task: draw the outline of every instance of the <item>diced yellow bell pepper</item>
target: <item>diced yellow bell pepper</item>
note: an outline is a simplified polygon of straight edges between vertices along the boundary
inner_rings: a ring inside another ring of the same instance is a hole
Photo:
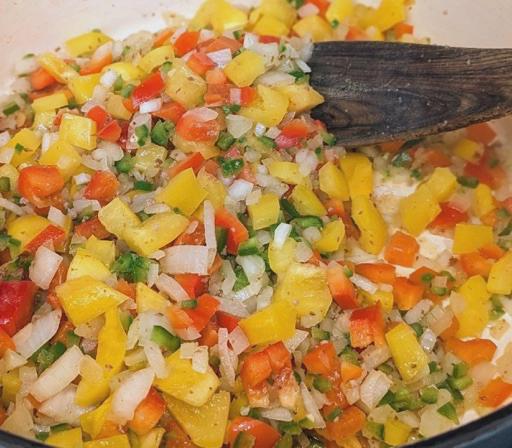
[[[260,345],[283,341],[292,337],[295,331],[296,317],[296,313],[295,308],[290,306],[286,301],[275,302],[263,309],[254,313],[248,317],[239,321],[239,325],[246,335],[249,341],[253,345]]]
[[[42,67],[54,77],[59,82],[64,84],[76,77],[79,76],[78,72],[61,59],[55,55],[51,53],[45,53],[37,57],[38,64]]]
[[[375,206],[370,198],[366,196],[358,196],[352,199],[352,218],[361,232],[359,242],[362,248],[367,252],[376,255],[382,250],[386,242],[388,234],[387,226],[379,211]]]
[[[20,379],[18,369],[12,370],[3,374],[1,378],[2,390],[2,400],[5,406],[7,406],[12,402],[16,402],[16,396],[22,384]]]
[[[246,25],[248,21],[247,13],[235,7],[225,0],[213,0],[216,1],[214,10],[210,20],[214,31],[218,33],[223,33],[227,31],[231,31],[243,29]]]
[[[54,143],[40,156],[39,161],[40,165],[52,165],[57,167],[65,179],[66,181],[73,176],[81,165],[83,163],[80,155],[70,143],[59,139]]]
[[[125,120],[130,120],[133,114],[133,113],[126,108],[123,103],[123,97],[119,95],[110,95],[107,100],[106,105],[106,111],[110,114],[115,118]]]
[[[258,97],[250,106],[242,107],[239,113],[244,116],[251,119],[255,122],[260,123],[268,127],[277,126],[282,120],[288,111],[289,101],[287,96],[276,89],[262,85],[258,85],[257,88]]]
[[[222,448],[228,419],[230,403],[230,394],[224,390],[211,397],[209,401],[199,408],[191,406],[183,402],[172,397],[167,397],[167,405],[171,413],[189,436],[194,444],[201,448]]]
[[[429,187],[425,185],[420,185],[415,192],[401,200],[400,205],[400,214],[402,227],[412,234],[417,235],[423,231],[435,218],[441,211],[441,209],[435,197]]]
[[[210,200],[215,209],[222,208],[224,205],[224,201],[227,194],[226,188],[223,183],[214,176],[209,173],[205,170],[200,170],[197,176],[197,180],[201,187],[208,192],[206,200]]]
[[[331,23],[336,22],[341,23],[345,21],[350,17],[353,12],[354,8],[353,0],[333,0],[329,6],[326,12],[326,19]]]
[[[490,293],[509,295],[512,291],[512,252],[507,252],[506,254],[492,265],[488,279],[487,288]]]
[[[162,163],[167,157],[168,150],[165,147],[153,144],[148,144],[143,147],[138,149],[134,158],[135,168],[143,172],[152,171],[160,167]]]
[[[470,277],[458,290],[464,300],[463,310],[456,306],[453,309],[459,323],[459,327],[456,335],[458,338],[473,337],[480,337],[482,332],[485,328],[489,320],[490,300],[490,294],[487,289],[487,285],[483,277],[479,276]]]
[[[49,128],[53,126],[55,118],[56,118],[56,111],[51,111],[47,112],[35,113],[33,127],[35,129],[42,127]]]
[[[35,132],[27,128],[23,128],[15,134],[11,140],[7,143],[6,147],[2,148],[2,152],[7,148],[14,148],[14,154],[10,163],[16,167],[25,162],[29,161],[40,146],[41,142],[40,136]]]
[[[163,313],[169,304],[168,300],[160,294],[155,291],[144,284],[140,282],[136,284],[136,296],[137,312],[140,313],[147,311],[154,311]]]
[[[80,416],[80,423],[82,430],[90,435],[94,440],[102,429],[105,423],[110,412],[112,401],[112,397],[110,397],[102,403],[99,407]]]
[[[146,434],[139,436],[139,444],[140,444],[139,448],[160,448],[162,440],[166,432],[164,428],[157,427],[153,429]],[[133,448],[133,443],[132,446]]]
[[[407,442],[412,429],[412,427],[404,423],[396,418],[388,418],[384,426],[384,440],[386,444],[393,446],[403,445]]]
[[[430,190],[435,198],[439,202],[443,202],[448,200],[452,195],[455,191],[457,187],[457,180],[456,176],[452,173],[450,169],[445,167],[437,167],[434,171],[429,179],[424,183]]]
[[[483,225],[458,223],[455,228],[453,250],[454,254],[463,254],[473,252],[478,250],[484,246],[493,243],[494,239],[493,233],[493,229],[491,226]]]
[[[170,374],[165,378],[156,378],[154,384],[161,391],[174,397],[192,406],[199,407],[204,405],[208,402],[219,386],[220,382],[214,371],[209,366],[206,373],[201,373],[194,370],[190,359],[181,359],[179,350],[166,357],[166,363]]]
[[[109,309],[118,305],[129,298],[125,295],[101,282],[90,277],[82,277],[75,279],[66,281],[56,288],[56,293],[65,312],[71,322],[76,326],[89,321],[99,316]]]
[[[293,29],[300,37],[304,37],[310,35],[314,42],[318,42],[327,41],[332,39],[332,28],[330,24],[324,19],[318,15],[314,15],[303,18],[293,25]]]
[[[393,292],[389,291],[378,290],[373,294],[364,293],[364,296],[368,299],[371,304],[375,304],[380,302],[383,308],[386,312],[390,312],[393,307],[394,299]]]
[[[9,179],[10,183],[11,191],[16,191],[19,174],[18,170],[12,165],[8,164],[3,164],[5,165],[0,166],[0,178],[2,177],[6,177]]]
[[[24,215],[7,224],[7,233],[13,238],[21,242],[20,250],[23,250],[26,245],[30,242],[42,231],[52,223],[47,219],[37,215]]]
[[[395,364],[402,378],[406,383],[415,381],[429,372],[428,364],[429,360],[427,356],[419,343],[415,333],[411,327],[402,322],[386,333],[385,337]]]
[[[95,87],[99,84],[101,76],[100,74],[91,74],[89,75],[79,76],[73,79],[68,83],[68,87],[72,93],[77,103],[81,105],[88,101],[92,98]]]
[[[172,45],[163,45],[152,50],[142,57],[138,65],[144,72],[149,73],[155,68],[162,65],[166,62],[171,61],[174,57],[174,51]]]
[[[60,92],[57,93],[38,98],[33,101],[32,106],[34,112],[38,113],[52,111],[68,105],[68,98],[64,93]]]
[[[298,317],[308,316],[310,318],[316,318],[319,322],[327,313],[332,302],[332,298],[327,283],[327,277],[326,270],[309,264],[292,263],[279,281],[274,296],[274,301],[285,303],[294,307],[297,312]]]
[[[325,101],[324,97],[308,84],[302,83],[304,84],[295,84],[284,86],[277,86],[276,90],[285,95],[289,99],[288,111],[300,113],[310,110],[321,104]]]
[[[371,162],[367,156],[359,153],[349,153],[340,160],[340,166],[344,174],[348,184],[350,195],[352,199],[358,196],[370,196],[373,191],[373,167]]]
[[[174,59],[172,69],[168,72],[167,77],[165,92],[170,98],[179,103],[188,109],[196,107],[203,102],[204,96],[207,90],[207,86],[204,79],[189,68],[182,59]]]
[[[204,159],[208,159],[220,155],[220,151],[213,145],[209,142],[200,142],[190,141],[183,138],[177,133],[175,133],[172,139],[172,141],[176,149],[178,149],[186,153],[193,153],[200,152]]]
[[[293,238],[288,238],[282,247],[277,247],[273,240],[269,245],[268,250],[268,258],[270,267],[272,271],[279,275],[284,274],[288,268],[289,265],[294,261],[295,257],[295,252],[297,243]]]
[[[127,434],[121,434],[113,436],[107,438],[99,439],[92,441],[86,442],[83,444],[83,448],[131,448],[131,447]]]
[[[267,193],[262,195],[257,203],[248,206],[248,211],[251,221],[253,229],[258,230],[266,228],[278,222],[280,210],[279,197],[272,193]]]
[[[488,185],[481,183],[475,188],[473,195],[472,208],[477,217],[482,217],[493,211],[496,207],[496,203],[491,189]]]
[[[267,15],[263,15],[257,22],[254,26],[252,30],[255,34],[264,35],[279,37],[288,35],[290,30],[288,26],[284,23],[278,19],[272,16]]]
[[[287,0],[262,0],[259,7],[252,11],[249,19],[251,24],[255,24],[259,20],[261,16],[268,16],[273,17],[283,23],[289,28],[291,27],[296,20],[297,14],[296,10]]]
[[[197,209],[207,196],[208,192],[204,189],[200,185],[193,170],[190,168],[179,173],[178,175],[171,179],[167,186],[156,195],[156,200],[164,203],[173,208],[177,208],[188,217]]]
[[[77,36],[73,38],[69,39],[65,42],[65,46],[67,51],[72,57],[76,57],[89,54],[94,51],[102,45],[112,40],[111,38],[100,31],[92,31]]]
[[[70,264],[67,275],[67,280],[77,279],[85,276],[89,276],[100,281],[104,281],[111,276],[111,272],[104,264],[85,249],[79,248]]]
[[[229,80],[239,87],[246,87],[252,85],[256,78],[265,73],[265,65],[263,57],[259,54],[250,50],[246,50],[241,53],[232,60],[224,69],[224,71]]]
[[[190,29],[199,31],[211,24],[211,17],[213,14],[217,5],[217,0],[207,0],[202,2],[199,8],[196,12],[194,16],[190,21],[188,25]]]
[[[458,142],[455,146],[453,150],[456,155],[461,158],[470,162],[472,162],[476,160],[483,149],[482,145],[470,139],[464,138]]]
[[[322,253],[326,253],[335,252],[341,248],[345,238],[345,226],[342,220],[335,220],[337,221],[332,221],[326,224],[322,232],[321,238],[314,243],[315,248]]]
[[[319,178],[320,190],[327,194],[330,198],[337,199],[344,201],[348,201],[350,199],[349,188],[347,181],[343,172],[339,169],[331,162],[327,162],[319,171]]]
[[[87,150],[92,150],[96,148],[96,122],[88,118],[70,114],[64,114],[59,129],[59,135],[61,139],[71,144]]]
[[[290,194],[290,199],[297,211],[302,215],[324,216],[328,213],[324,206],[312,190],[302,185],[297,185],[293,190],[291,196]]]
[[[140,224],[140,220],[130,208],[120,198],[116,198],[101,209],[98,214],[98,217],[103,226],[111,233],[115,235],[119,238],[123,239],[127,229],[138,227]]]
[[[80,428],[74,428],[72,429],[66,430],[52,433],[45,441],[46,444],[59,448],[83,448],[82,432]]]
[[[143,71],[133,64],[128,62],[116,62],[103,68],[102,73],[104,73],[109,70],[115,71],[118,75],[122,77],[123,81],[128,82],[134,81],[142,79],[144,75]]]
[[[278,161],[276,160],[271,162],[268,166],[268,168],[270,175],[289,185],[296,185],[301,184],[304,180],[304,176],[300,172],[299,166],[296,162]]]
[[[100,240],[93,235],[86,241],[85,249],[104,264],[105,266],[110,267],[115,259],[115,242],[110,240]]]
[[[368,8],[368,12],[365,16],[361,18],[361,24],[364,29],[370,26],[374,26],[382,31],[386,31],[398,23],[404,21],[406,18],[405,4],[404,0],[382,0],[378,8],[376,9]]]

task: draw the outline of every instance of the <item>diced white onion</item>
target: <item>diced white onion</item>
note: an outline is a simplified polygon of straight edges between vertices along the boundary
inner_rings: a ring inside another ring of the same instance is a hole
[[[266,128],[263,124],[259,123],[258,122],[255,126],[254,132],[256,136],[260,137],[264,135],[267,129]]]
[[[257,43],[251,46],[251,50],[259,54],[264,58],[266,66],[270,66],[275,64],[279,59],[279,47],[277,43],[271,43],[265,44],[261,43]]]
[[[116,71],[109,69],[101,76],[100,81],[101,85],[107,88],[109,88],[113,86],[119,75]]]
[[[353,274],[350,279],[354,285],[366,292],[370,294],[374,294],[378,289],[377,285],[366,278],[358,274]]]
[[[263,85],[271,87],[278,86],[286,86],[291,85],[295,83],[295,78],[290,74],[275,70],[276,71],[270,71],[262,75],[257,79],[257,83]]]
[[[238,301],[233,300],[225,298],[219,298],[220,303],[219,310],[225,312],[232,314],[238,317],[247,317],[249,314],[246,307]]]
[[[250,343],[247,337],[242,329],[238,326],[230,332],[228,339],[235,354],[238,355],[244,352],[248,348],[250,347]]]
[[[97,340],[99,333],[104,325],[105,319],[103,315],[84,323],[77,326],[74,331],[76,335],[84,338],[93,340]]]
[[[225,378],[227,383],[232,387],[235,385],[236,371],[236,366],[233,361],[230,350],[228,347],[228,332],[226,328],[220,328],[218,331],[218,347],[220,362],[220,368],[222,373]]]
[[[392,384],[392,380],[387,377],[383,372],[376,370],[372,370],[367,376],[361,385],[360,390],[360,399],[367,407],[371,409],[377,406],[380,401],[388,391]]]
[[[32,413],[28,410],[24,403],[24,399],[19,394],[16,398],[16,402],[14,407],[14,411],[10,414],[0,427],[2,430],[14,433],[26,437],[27,439],[31,439],[35,436],[32,431],[34,424],[32,417]]]
[[[192,369],[197,372],[203,374],[207,372],[209,364],[208,351],[208,347],[204,346],[200,346],[195,351],[192,357]]]
[[[76,213],[79,213],[88,208],[89,208],[94,211],[99,211],[101,208],[101,204],[96,200],[82,199],[78,199],[74,201],[73,202],[73,208]]]
[[[259,39],[259,36],[255,34],[249,32],[244,34],[244,38],[243,47],[247,49],[252,47],[253,46],[258,43]]]
[[[0,147],[5,146],[10,140],[10,135],[8,131],[5,131],[0,133]],[[7,162],[6,162],[0,161],[2,163],[9,163]],[[14,153],[14,149],[13,147],[13,151]]]
[[[252,281],[260,278],[265,272],[265,265],[264,260],[260,257],[256,255],[249,255],[247,256],[237,256],[236,261],[239,265],[241,265],[249,281]]]
[[[320,12],[318,8],[315,4],[311,3],[307,3],[303,5],[303,6],[299,8],[297,12],[299,16],[299,17],[303,18],[316,15]]]
[[[196,342],[191,342],[187,343],[182,343],[180,347],[180,359],[192,359],[194,353],[197,349],[198,347],[198,343]]]
[[[236,179],[231,185],[228,190],[229,196],[235,201],[242,201],[246,199],[246,198],[251,192],[254,186],[252,183],[247,181],[243,179]]]
[[[427,325],[436,335],[440,334],[448,328],[449,328],[453,320],[454,314],[450,308],[443,308],[439,305],[436,305],[425,317],[425,321]]]
[[[233,268],[231,264],[228,260],[222,260],[222,272],[224,276],[224,279],[221,285],[221,289],[224,295],[229,295],[232,291],[234,285],[236,281],[236,276],[234,272]]]
[[[54,336],[58,330],[62,313],[61,310],[54,310],[22,328],[22,329],[12,337],[15,344],[17,352],[27,360],[33,354]]]
[[[80,423],[80,416],[88,412],[94,408],[90,407],[81,407],[75,403],[77,385],[71,384],[54,396],[45,401],[38,409],[38,412],[59,422],[72,425],[76,425]]]
[[[231,62],[232,58],[231,50],[229,49],[224,49],[216,51],[208,53],[207,52],[207,56],[214,62],[216,66],[220,68],[224,68],[226,66]]]
[[[47,217],[49,221],[58,226],[64,228],[66,225],[66,215],[63,214],[59,209],[52,206],[51,206],[48,213]]]
[[[275,127],[271,127],[266,131],[265,136],[266,136],[272,139],[276,139],[281,133],[281,131],[279,128]]]
[[[231,114],[226,117],[227,127],[228,132],[235,138],[240,138],[252,129],[253,124],[252,120],[248,118],[241,115],[235,115]]]
[[[218,117],[218,112],[211,108],[205,107],[197,107],[199,108],[192,109],[188,111],[184,114],[184,117],[189,117],[194,119],[199,122],[206,122],[214,120]]]
[[[310,246],[302,241],[300,241],[297,245],[295,251],[295,260],[299,262],[306,262],[313,256],[313,252]]]
[[[265,409],[261,411],[262,417],[276,421],[280,421],[289,422],[293,420],[293,416],[290,410],[282,407],[278,407],[271,409]]]
[[[277,248],[282,248],[291,233],[292,229],[292,225],[285,223],[280,223],[275,230],[274,235],[274,243]]]
[[[269,244],[272,240],[272,236],[271,236],[270,232],[264,230],[261,230],[257,231],[255,236],[257,240],[260,244],[264,246]]]
[[[203,221],[205,232],[205,243],[208,250],[208,265],[211,266],[214,262],[217,251],[217,243],[215,231],[215,210],[212,204],[209,200],[206,200],[203,205]]]
[[[84,355],[77,346],[72,346],[47,369],[41,375],[31,387],[30,392],[38,401],[44,401],[60,392],[74,380],[80,374],[80,361]]]
[[[294,334],[291,338],[284,341],[285,346],[287,347],[290,352],[291,352],[295,351],[304,340],[308,337],[309,333],[306,331],[298,329],[296,329]]]
[[[149,100],[140,104],[139,108],[139,112],[142,113],[152,113],[157,111],[161,109],[162,105],[162,100],[161,98],[157,98],[155,99]]]
[[[27,363],[27,360],[20,355],[16,352],[10,349],[7,349],[4,354],[2,359],[4,364],[3,367],[7,373],[8,372],[22,366]]]
[[[421,300],[412,308],[405,314],[404,319],[406,323],[411,324],[419,322],[429,311],[432,308],[433,304],[430,300]]]
[[[4,147],[0,153],[0,163],[6,164],[10,163],[14,155],[15,151],[15,149],[11,147]],[[1,135],[10,135],[6,132],[2,133]],[[0,146],[4,146],[7,142],[3,145],[0,145]]]
[[[165,204],[164,204],[156,203],[158,204],[153,204],[149,205],[144,208],[144,212],[148,214],[157,214],[166,213],[171,211],[170,207]]]
[[[234,88],[230,89],[230,103],[236,105],[241,105],[242,103],[242,90],[239,88]]]
[[[215,37],[216,35],[212,30],[206,29],[201,29],[199,36],[199,40],[197,40],[201,43],[211,39]]]
[[[315,428],[325,428],[326,424],[311,394],[311,393],[303,382],[301,382],[300,387],[301,392],[303,400],[304,406],[309,416],[313,419],[313,423]]]
[[[321,233],[319,229],[315,227],[309,227],[303,230],[303,236],[309,243],[313,243],[317,241],[321,238]]]
[[[16,204],[2,197],[0,197],[0,208],[3,208],[19,216],[24,215],[25,213],[21,207],[20,207]]]
[[[371,345],[360,353],[363,360],[363,366],[369,371],[373,370],[380,365],[388,360],[391,356],[388,346],[379,346]]]
[[[436,335],[435,334],[431,329],[427,328],[423,333],[420,338],[420,344],[425,351],[430,352],[432,351],[436,343],[437,339]]]
[[[124,424],[133,418],[134,412],[139,403],[146,397],[149,392],[155,376],[152,368],[146,368],[141,370],[134,372],[123,379],[118,387],[113,394],[111,412],[111,416],[113,421],[120,424]]]
[[[168,370],[165,359],[163,355],[159,346],[154,342],[146,339],[143,346],[144,352],[148,361],[149,366],[153,369],[157,378],[166,378],[168,375]]]
[[[175,43],[181,35],[187,31],[187,28],[185,27],[179,27],[173,34],[170,39],[171,43]]]
[[[147,283],[149,287],[150,287],[154,286],[158,278],[159,272],[159,264],[157,263],[150,263],[149,265],[147,279]]]
[[[159,291],[164,293],[174,300],[178,302],[190,299],[187,293],[179,283],[173,278],[165,274],[160,274],[156,280],[155,284]]]
[[[209,265],[208,248],[205,246],[182,245],[171,247],[165,250],[166,256],[160,261],[162,270],[167,273],[172,274],[184,274],[188,273],[202,275],[207,275]]]
[[[74,180],[77,185],[82,185],[87,183],[90,182],[91,178],[91,175],[86,173],[81,173],[73,177]]]
[[[47,290],[54,276],[63,260],[62,256],[44,246],[40,246],[35,253],[34,259],[29,268],[29,277],[36,285],[42,289]]]
[[[296,62],[297,66],[305,73],[311,73],[311,69],[307,63],[302,60],[298,59]]]

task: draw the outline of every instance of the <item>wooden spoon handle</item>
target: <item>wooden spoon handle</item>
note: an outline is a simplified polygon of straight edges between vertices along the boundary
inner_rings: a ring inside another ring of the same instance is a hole
[[[479,49],[382,42],[327,42],[316,45],[310,63],[312,70],[311,84],[326,97],[326,102],[313,111],[313,116],[326,122],[330,131],[336,135],[339,143],[349,146],[365,145],[392,140],[406,140],[464,127],[477,122],[486,121],[512,113],[512,49]]]

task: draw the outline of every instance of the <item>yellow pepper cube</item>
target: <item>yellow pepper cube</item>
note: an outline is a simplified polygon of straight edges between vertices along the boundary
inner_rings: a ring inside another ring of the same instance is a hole
[[[193,108],[203,103],[205,94],[207,90],[207,86],[205,81],[202,77],[198,75],[187,66],[183,60],[174,58],[172,68],[168,73],[167,78],[165,92],[170,98],[179,103],[188,109]]]
[[[190,21],[188,25],[191,30],[195,30],[199,31],[204,28],[211,24],[211,18],[215,10],[218,5],[219,0],[207,0],[203,2],[197,11],[194,16]]]
[[[69,54],[74,57],[90,54],[102,45],[112,40],[111,38],[100,31],[92,31],[77,36],[66,41],[65,44],[66,49]]]
[[[99,260],[86,250],[82,248],[79,248],[70,264],[67,275],[67,280],[77,279],[82,277],[89,276],[99,281],[104,281],[111,276],[110,270]]]
[[[455,228],[453,250],[454,254],[463,254],[473,252],[478,250],[484,246],[493,243],[494,239],[493,233],[493,229],[491,226],[483,225],[458,223]]]
[[[292,337],[295,331],[296,317],[296,313],[295,309],[285,302],[275,302],[267,307],[250,315],[250,316],[239,321],[240,326],[246,335],[249,341],[253,345],[260,345],[283,341]]]
[[[456,155],[461,158],[467,161],[471,162],[476,161],[483,151],[483,145],[480,144],[472,140],[466,138],[459,141],[455,146],[453,150]]]
[[[210,200],[215,209],[223,208],[225,198],[227,194],[226,188],[223,183],[214,176],[209,173],[205,170],[200,170],[197,176],[197,180],[203,189],[207,191],[208,194],[206,200]]]
[[[380,31],[385,31],[391,28],[398,23],[402,22],[406,19],[405,0],[382,0],[378,8],[377,9],[369,8],[368,7],[367,14],[361,18],[361,25],[364,29],[370,26],[376,26]]]
[[[491,268],[487,284],[487,289],[490,293],[508,295],[512,292],[512,252],[507,252],[504,256],[494,263]]]
[[[77,103],[81,105],[88,101],[92,98],[95,87],[99,84],[101,76],[100,74],[91,74],[89,75],[79,76],[69,81],[68,86],[74,97]]]
[[[156,427],[147,433],[143,435],[139,435],[138,438],[140,444],[139,448],[157,448],[162,446],[163,437],[166,433],[165,429],[160,427]]]
[[[116,252],[115,249],[115,242],[110,240],[101,240],[92,235],[86,242],[85,249],[96,258],[102,262],[105,266],[110,267],[114,261]]]
[[[290,199],[297,211],[302,215],[325,216],[327,213],[327,211],[322,203],[318,198],[313,191],[305,186],[301,185],[297,185],[293,190],[291,196],[290,194]]]
[[[477,275],[469,278],[459,289],[459,294],[463,297],[463,302],[462,306],[452,304],[452,308],[459,324],[459,327],[456,334],[457,338],[474,337],[480,337],[489,320],[490,300],[490,294],[487,289],[487,284],[482,276]]]
[[[130,120],[133,114],[133,113],[126,108],[123,103],[123,97],[119,95],[112,95],[108,97],[106,104],[106,108],[107,112],[115,118],[126,120]]]
[[[83,444],[83,448],[131,448],[131,445],[127,435],[122,433],[121,435],[117,435],[92,441],[86,442]]]
[[[272,16],[267,15],[263,15],[254,26],[252,30],[255,34],[264,35],[279,37],[288,35],[290,30],[288,26],[284,23],[278,19]]]
[[[268,167],[270,175],[289,185],[296,185],[300,184],[304,181],[304,177],[301,173],[298,164],[293,162],[279,161],[276,160],[271,162]]]
[[[276,126],[281,122],[288,111],[289,101],[287,96],[276,89],[262,85],[258,85],[257,88],[258,97],[250,106],[242,107],[239,113],[255,122],[260,123],[268,127]]]
[[[387,239],[388,233],[387,226],[382,216],[375,206],[370,198],[366,196],[358,196],[352,199],[352,218],[358,227],[361,233],[359,241],[362,248],[367,252],[376,255],[383,249]]]
[[[412,430],[411,426],[404,423],[396,418],[389,417],[384,426],[384,440],[386,444],[393,446],[398,446],[407,443],[410,434]]]
[[[394,298],[393,293],[390,291],[377,290],[374,294],[364,294],[368,299],[371,304],[375,304],[380,302],[383,308],[386,312],[390,312],[393,308]]]
[[[22,383],[19,377],[19,373],[17,369],[9,372],[4,373],[1,377],[2,391],[2,401],[6,404],[11,402],[15,402],[17,393],[19,392]]]
[[[169,410],[172,415],[178,422],[191,439],[193,443],[199,447],[205,447],[218,448],[223,446],[225,431],[227,426],[230,407],[230,394],[224,390],[210,397],[210,400],[200,407],[195,407],[185,403],[170,396],[166,397],[167,405]]]
[[[207,196],[208,192],[204,189],[200,185],[193,170],[190,168],[183,171],[169,181],[167,186],[156,195],[156,200],[164,203],[173,208],[177,208],[188,217],[197,209]]]
[[[304,18],[298,21],[293,27],[293,31],[295,31],[300,37],[304,37],[310,35],[314,42],[318,42],[327,41],[332,39],[332,28],[330,24],[324,19],[318,15],[313,15]]]
[[[140,282],[136,284],[136,296],[137,312],[140,313],[147,311],[154,311],[158,312],[163,313],[169,304],[168,300],[160,294],[155,291],[144,284]]]
[[[158,145],[152,144],[148,144],[143,147],[138,149],[134,158],[135,168],[143,172],[146,172],[160,168],[161,164],[165,161],[168,152],[166,148]]]
[[[24,128],[17,132],[11,140],[6,145],[7,148],[14,148],[14,154],[11,160],[11,164],[16,167],[25,162],[31,160],[34,154],[40,146],[41,142],[40,136],[35,132],[27,128]]]
[[[344,201],[348,201],[350,198],[349,187],[347,181],[343,172],[339,169],[331,162],[327,162],[319,171],[319,178],[320,190],[327,194],[330,198]]]
[[[106,421],[111,409],[112,398],[111,397],[106,400],[99,406],[95,409],[84,414],[80,416],[80,425],[83,431],[90,435],[94,440],[101,431]]]
[[[144,72],[149,73],[157,67],[159,67],[165,63],[171,61],[174,57],[174,51],[172,45],[163,45],[152,50],[142,57],[138,65]]]
[[[56,111],[49,111],[45,112],[35,113],[33,127],[35,129],[42,127],[49,128],[53,126],[55,118],[56,118]]]
[[[72,145],[62,140],[58,140],[49,147],[47,151],[42,154],[38,162],[43,165],[52,165],[57,167],[65,179],[67,180],[74,175],[81,165],[82,161],[80,154],[75,149]]]
[[[279,218],[280,208],[279,199],[277,195],[270,193],[266,194],[263,194],[257,203],[248,206],[248,212],[251,219],[252,226],[254,230],[258,230],[266,228],[278,222]]]
[[[349,153],[340,160],[340,166],[348,183],[350,195],[352,199],[358,196],[370,196],[373,191],[373,167],[369,158],[362,154],[358,153]]]
[[[52,111],[68,105],[68,97],[63,93],[62,92],[38,98],[33,101],[32,106],[34,112],[38,113]]]
[[[268,258],[270,267],[272,271],[279,275],[284,274],[288,268],[289,265],[294,262],[295,258],[295,254],[297,243],[294,239],[288,238],[285,242],[282,247],[278,247],[274,241],[269,244],[268,251]]]
[[[83,277],[72,280],[68,280],[56,288],[56,293],[70,321],[76,326],[89,321],[99,316],[109,309],[117,306],[126,300],[128,297],[108,286],[106,284],[91,277]]]
[[[52,223],[47,219],[37,215],[24,215],[15,219],[7,224],[7,231],[9,236],[21,242],[20,249],[22,249],[29,243],[42,231]]]
[[[392,356],[396,366],[402,378],[406,383],[414,381],[428,374],[429,372],[428,364],[429,360],[427,356],[419,343],[415,333],[411,327],[402,322],[386,333],[385,337]]]
[[[340,220],[328,222],[324,228],[320,239],[316,241],[314,245],[317,250],[322,253],[328,253],[335,252],[341,248],[345,238],[345,224]]]
[[[82,448],[83,444],[82,436],[82,432],[81,428],[75,428],[71,429],[57,432],[53,432],[45,441],[45,443],[51,446],[59,448]]]
[[[55,79],[61,83],[65,84],[72,79],[79,76],[78,72],[61,59],[55,55],[51,53],[44,53],[37,58],[38,63],[42,67],[52,75]]]
[[[116,62],[103,68],[102,73],[104,73],[109,70],[113,70],[126,82],[130,82],[142,79],[144,75],[143,71],[133,64],[128,62]]]
[[[96,122],[86,117],[83,117],[70,114],[64,114],[60,125],[59,134],[62,140],[86,150],[92,150],[96,148]]]
[[[12,165],[8,164],[3,164],[5,165],[0,166],[0,178],[2,177],[6,177],[8,178],[10,183],[11,191],[16,191],[19,174],[18,170]]]
[[[235,7],[225,0],[217,0],[213,13],[211,16],[211,24],[214,31],[220,34],[229,31],[239,30],[244,28],[248,21],[247,13]]]
[[[312,109],[325,101],[324,97],[308,84],[293,84],[286,86],[277,86],[276,89],[287,97],[289,101],[288,110],[290,112],[294,112],[301,113]]]
[[[199,407],[205,405],[213,395],[221,383],[214,371],[208,366],[206,373],[197,372],[192,367],[192,361],[189,359],[181,359],[179,350],[174,353],[166,357],[166,364],[168,368],[169,374],[166,378],[157,378],[153,384],[161,391],[192,406]]]
[[[246,50],[234,58],[224,69],[226,75],[233,83],[239,87],[246,87],[252,85],[256,78],[265,73],[265,63],[263,57],[259,54],[250,50]]]
[[[308,264],[292,263],[279,281],[275,291],[274,300],[276,302],[286,303],[290,307],[294,307],[297,313],[298,317],[305,317],[320,322],[326,315],[332,302],[332,298],[329,290],[327,286],[327,274],[325,269]]]
[[[331,23],[336,22],[341,23],[350,17],[354,9],[354,5],[353,0],[333,0],[329,6],[326,12],[326,19]]]
[[[118,238],[123,239],[127,229],[138,227],[140,224],[140,220],[130,208],[120,198],[116,198],[101,209],[98,214],[98,217],[103,226],[111,233],[117,236]]]
[[[291,27],[295,21],[297,16],[296,9],[286,0],[262,0],[259,7],[252,12],[250,19],[251,23],[256,23],[260,16],[272,16],[284,23],[287,27]]]
[[[474,190],[473,195],[472,208],[475,214],[481,218],[496,209],[496,203],[491,189],[487,184],[480,183]]]
[[[450,169],[445,167],[437,167],[434,171],[429,179],[424,183],[430,190],[435,198],[439,202],[443,202],[448,200],[452,195],[455,191],[457,187],[457,180],[456,176],[452,173]]]
[[[424,185],[420,185],[414,193],[402,199],[400,203],[400,217],[403,228],[413,235],[418,235],[432,222],[441,211],[441,209],[434,195],[428,186]]]

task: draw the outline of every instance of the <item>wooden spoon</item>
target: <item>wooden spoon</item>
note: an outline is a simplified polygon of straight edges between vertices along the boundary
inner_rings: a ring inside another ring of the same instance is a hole
[[[393,140],[409,140],[424,136],[465,127],[474,123],[486,121],[512,113],[512,49],[477,49],[383,42],[326,42],[316,44],[309,64],[312,69],[311,84],[326,97],[326,102],[313,111],[313,117],[320,119],[328,125],[329,131],[335,134],[339,143],[348,146],[366,145]]]

